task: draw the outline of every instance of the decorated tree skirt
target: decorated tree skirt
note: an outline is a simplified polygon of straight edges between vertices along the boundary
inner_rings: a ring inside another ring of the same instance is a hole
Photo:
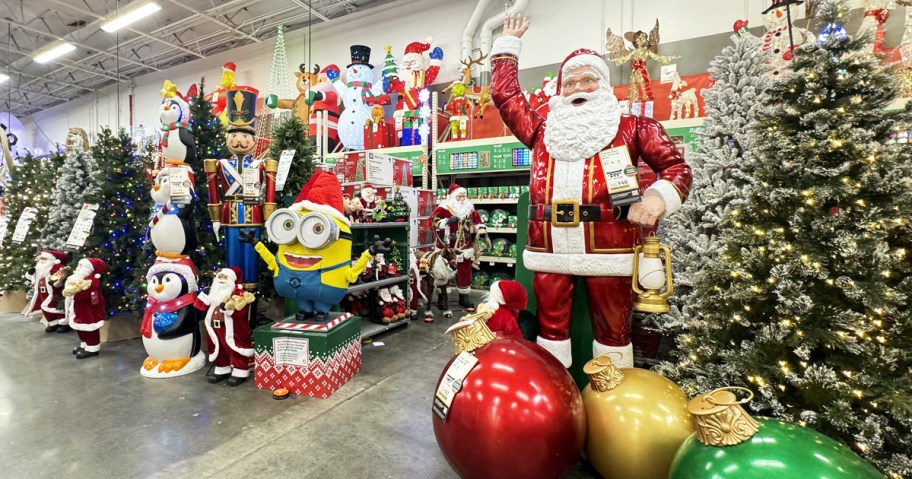
[[[258,389],[273,390],[284,388],[295,394],[325,399],[329,397],[357,373],[361,366],[360,318],[351,316],[327,331],[283,329],[268,324],[257,328],[253,335],[255,351],[255,385]]]

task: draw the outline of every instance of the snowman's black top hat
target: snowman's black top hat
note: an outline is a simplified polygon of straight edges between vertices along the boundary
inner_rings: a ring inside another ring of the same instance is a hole
[[[350,47],[352,63],[348,65],[347,69],[355,65],[361,64],[371,68],[374,66],[368,62],[370,62],[371,48],[363,45],[352,45]]]
[[[803,3],[803,0],[773,0],[773,4],[762,12],[762,14],[765,14],[776,8],[785,7],[792,4],[799,5]]]

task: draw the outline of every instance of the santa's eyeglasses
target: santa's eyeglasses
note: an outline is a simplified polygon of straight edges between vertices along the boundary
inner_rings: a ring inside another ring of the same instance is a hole
[[[353,238],[351,233],[341,231],[338,225],[328,215],[317,212],[310,212],[302,215],[298,212],[287,208],[283,208],[276,211],[272,214],[266,224],[266,229],[269,239],[276,244],[285,245],[292,243],[296,240],[307,248],[316,249],[322,249],[341,239],[351,241]]]

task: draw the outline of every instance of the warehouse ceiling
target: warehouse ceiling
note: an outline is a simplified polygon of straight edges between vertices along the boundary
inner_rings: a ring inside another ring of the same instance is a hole
[[[5,13],[0,24],[0,72],[9,73],[10,79],[0,85],[0,103],[5,103],[10,111],[20,116],[27,115],[84,95],[119,81],[129,82],[133,77],[167,68],[254,42],[261,42],[276,35],[276,27],[283,24],[288,31],[320,23],[396,1],[392,0],[155,0],[163,9],[113,34],[99,29],[106,19],[145,1],[87,0],[0,0],[0,7]],[[31,55],[61,41],[67,41],[78,47],[75,51],[44,64],[35,63]]]

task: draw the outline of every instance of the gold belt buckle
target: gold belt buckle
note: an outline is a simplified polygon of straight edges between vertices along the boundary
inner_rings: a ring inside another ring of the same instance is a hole
[[[579,225],[580,219],[579,202],[576,200],[554,200],[551,205],[551,222],[554,227],[575,227]]]
[[[222,321],[218,319],[215,319],[211,322],[213,322],[213,328],[216,329],[220,329],[222,326]]]

